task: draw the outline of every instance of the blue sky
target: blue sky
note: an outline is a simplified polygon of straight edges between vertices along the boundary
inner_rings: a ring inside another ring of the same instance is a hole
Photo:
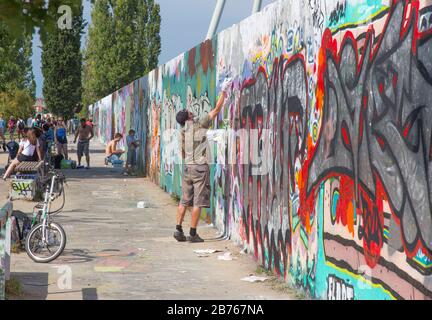
[[[175,57],[182,52],[186,51],[202,41],[206,36],[213,11],[217,1],[215,0],[155,0],[160,4],[162,21],[161,28],[162,49],[158,64],[162,64]],[[251,14],[252,8],[253,0],[226,0],[224,11],[219,24],[218,32],[234,24],[239,22]],[[33,44],[33,66],[37,87],[37,97],[42,97],[42,90],[43,80],[41,72],[41,53],[39,36],[35,33]],[[90,25],[91,21],[91,6],[89,0],[84,0],[84,18]],[[263,7],[276,0],[262,0]],[[84,47],[86,35],[83,35],[82,47]]]

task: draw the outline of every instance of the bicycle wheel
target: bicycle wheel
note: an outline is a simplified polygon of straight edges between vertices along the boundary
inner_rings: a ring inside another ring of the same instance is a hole
[[[66,244],[66,235],[64,229],[57,223],[52,222],[46,227],[47,235],[45,241],[42,240],[42,234],[43,224],[41,223],[36,224],[31,230],[27,236],[25,248],[28,255],[32,260],[38,263],[46,263],[50,262],[54,260],[59,256],[60,256],[64,249]]]

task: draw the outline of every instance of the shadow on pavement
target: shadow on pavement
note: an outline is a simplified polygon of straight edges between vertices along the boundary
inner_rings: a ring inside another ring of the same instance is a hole
[[[44,300],[47,298],[48,292],[48,286],[50,285],[48,282],[49,276],[48,278],[48,273],[32,272],[25,273],[21,272],[12,272],[10,277],[18,280],[21,286],[23,292],[23,296],[17,297],[13,297],[13,299],[21,299]]]
[[[58,258],[58,262],[75,264],[73,263],[81,263],[90,262],[96,259],[98,257],[88,254],[90,253],[86,250],[78,249],[65,249],[62,255]]]
[[[83,288],[82,291],[82,299],[85,300],[98,300],[97,289],[95,288]]]

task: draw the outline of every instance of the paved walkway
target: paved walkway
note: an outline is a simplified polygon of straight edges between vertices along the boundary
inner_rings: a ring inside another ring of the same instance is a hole
[[[103,146],[94,140],[91,144],[91,170],[64,170],[68,180],[65,210],[54,219],[64,226],[67,236],[67,244],[63,255],[49,264],[37,264],[30,260],[25,252],[12,255],[11,273],[21,284],[25,294],[18,299],[295,299],[293,292],[274,288],[284,286],[280,281],[272,280],[261,283],[249,283],[239,279],[257,272],[257,265],[251,256],[239,253],[241,249],[229,241],[217,240],[217,231],[203,223],[198,230],[202,237],[209,240],[201,244],[177,243],[172,236],[174,227],[176,204],[172,198],[147,179],[121,176],[121,170],[103,166]],[[194,253],[194,249],[214,249],[231,252],[235,259],[231,261],[218,260],[218,252],[205,257],[199,257]],[[34,204],[22,201],[15,201],[13,209],[29,212]],[[6,183],[0,182],[0,197],[8,193]],[[137,201],[146,201],[149,208],[137,209]],[[0,163],[5,164],[6,156],[2,151],[0,155]],[[69,150],[74,160],[76,146]],[[190,212],[185,221],[190,222]],[[72,274],[69,283],[67,274]],[[189,230],[187,223],[184,229]]]

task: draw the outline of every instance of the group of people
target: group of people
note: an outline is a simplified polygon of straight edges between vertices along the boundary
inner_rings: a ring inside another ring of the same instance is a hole
[[[17,165],[25,161],[40,161],[44,160],[48,153],[51,152],[51,148],[55,146],[57,155],[61,155],[63,159],[69,159],[68,154],[68,138],[67,140],[68,129],[62,117],[57,118],[49,117],[43,118],[40,113],[34,118],[29,118],[23,126],[23,120],[19,119],[15,122],[15,118],[11,116],[7,126],[1,114],[0,117],[0,137],[2,140],[4,151],[8,151],[10,156],[10,162],[3,178],[5,180],[11,175]],[[82,119],[80,127],[75,130],[75,143],[78,137],[78,168],[84,168],[81,165],[81,158],[85,153],[87,162],[87,168],[89,168],[89,155],[88,144],[93,135],[93,125],[91,120]],[[6,144],[5,131],[9,133],[10,142]],[[19,143],[15,141],[15,137],[18,139]],[[18,152],[11,152],[16,149]]]
[[[4,119],[2,115],[0,115],[0,138],[2,141],[2,147],[5,152],[6,150],[6,139],[5,135],[9,135],[10,140],[11,140],[15,139],[14,138],[16,134],[18,138],[19,139],[23,136],[25,127],[26,127],[26,124],[23,119],[20,118],[16,118],[12,116],[7,121]]]
[[[197,228],[202,208],[210,208],[210,173],[207,155],[207,141],[206,134],[212,123],[219,113],[228,97],[229,88],[232,84],[231,79],[226,79],[222,85],[221,94],[214,109],[198,118],[190,110],[181,110],[176,115],[176,121],[181,127],[180,143],[182,158],[184,162],[182,181],[182,196],[177,210],[176,223],[176,229],[173,236],[177,241],[204,242],[197,232]],[[19,126],[19,118],[14,125],[12,116],[7,125],[0,114],[0,137],[5,144],[4,134],[7,128],[12,140],[15,132],[15,128],[18,127],[18,136],[22,137],[19,147],[18,156],[14,159],[3,177],[5,179],[10,175],[14,167],[22,161],[30,161],[36,157],[43,159],[45,141],[54,141],[57,146],[57,152],[63,153],[67,159],[67,128],[62,119],[48,119],[44,123],[39,115],[33,120],[31,127]],[[78,162],[77,168],[81,168],[81,158],[85,154],[87,165],[86,169],[90,168],[89,143],[94,135],[92,122],[82,118],[78,127],[74,128],[75,134],[74,144],[78,140],[77,148]],[[135,131],[131,129],[125,140],[128,148],[125,174],[133,173],[136,162],[136,151],[141,142],[135,138]],[[113,140],[108,143],[105,152],[105,164],[118,162],[125,151],[117,147],[124,136],[120,133],[116,133]],[[192,206],[192,218],[190,231],[188,236],[185,235],[182,226],[186,210]],[[193,137],[193,141],[187,142],[188,137]]]
[[[140,141],[136,139],[135,133],[136,134],[135,130],[130,129],[126,138],[126,144],[128,148],[127,150],[125,172],[124,170],[124,175],[136,175],[135,168],[136,167],[137,149],[140,145]],[[114,139],[109,142],[106,148],[105,153],[106,156],[105,161],[106,164],[110,163],[114,164],[123,162],[119,158],[126,152],[118,147],[119,142],[123,139],[123,135],[121,133],[117,133],[114,135]]]

